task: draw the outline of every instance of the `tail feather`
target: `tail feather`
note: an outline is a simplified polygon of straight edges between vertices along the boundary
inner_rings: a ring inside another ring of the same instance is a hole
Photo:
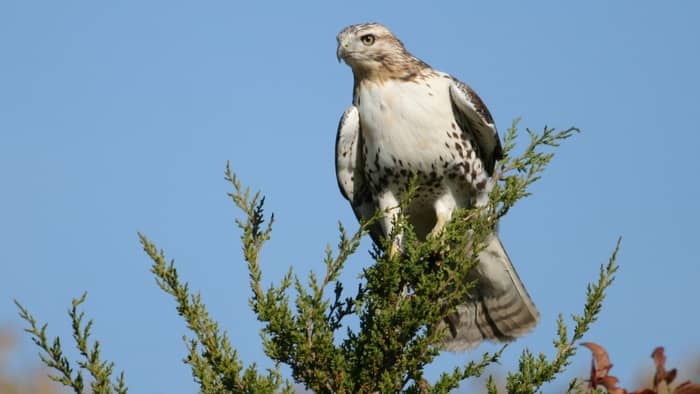
[[[473,347],[485,340],[508,342],[532,330],[539,319],[539,313],[513,266],[497,234],[493,234],[486,239],[487,247],[479,254],[479,263],[474,270],[474,276],[478,281],[473,292],[464,304],[458,306],[456,312],[446,317],[442,323],[449,330],[440,344],[442,349],[450,351],[463,351]]]

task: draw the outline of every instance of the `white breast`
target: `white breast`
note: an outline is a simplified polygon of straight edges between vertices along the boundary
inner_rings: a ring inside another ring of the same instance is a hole
[[[449,154],[449,149],[445,146],[446,136],[455,122],[449,94],[449,79],[440,77],[412,82],[390,80],[382,83],[365,81],[359,86],[357,107],[359,111],[362,133],[368,152],[380,152],[378,164],[392,168],[393,158],[411,162],[418,169],[427,169],[442,155]]]

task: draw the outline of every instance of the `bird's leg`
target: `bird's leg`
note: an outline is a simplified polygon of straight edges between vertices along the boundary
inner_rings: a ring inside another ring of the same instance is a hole
[[[437,199],[434,204],[436,219],[436,224],[430,232],[429,235],[430,238],[438,237],[451,218],[452,213],[457,206],[456,201],[452,193],[449,191]]]
[[[400,255],[402,251],[402,239],[401,234],[398,234],[393,240],[388,255],[389,259],[395,258],[393,257],[399,255]]]
[[[385,190],[378,196],[377,203],[378,207],[384,214],[381,220],[381,224],[384,235],[388,237],[392,235],[394,223],[400,212],[399,201],[391,190]],[[392,240],[391,246],[388,251],[388,257],[392,258],[401,252],[402,234],[396,234]]]

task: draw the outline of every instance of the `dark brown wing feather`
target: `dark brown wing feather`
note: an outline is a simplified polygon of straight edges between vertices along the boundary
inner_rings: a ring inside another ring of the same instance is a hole
[[[502,146],[492,117],[488,109],[474,90],[464,83],[454,78],[453,83],[450,88],[450,92],[454,114],[459,125],[463,130],[467,130],[473,134],[476,140],[481,158],[484,163],[486,171],[491,175],[495,166],[495,162],[503,157]]]

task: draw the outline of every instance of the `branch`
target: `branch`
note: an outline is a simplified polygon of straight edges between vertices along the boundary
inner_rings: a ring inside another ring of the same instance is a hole
[[[552,381],[559,374],[570,364],[570,360],[576,352],[575,344],[581,339],[592,323],[596,321],[601,310],[606,291],[613,282],[615,274],[618,268],[616,261],[621,242],[620,237],[606,266],[601,264],[598,281],[587,286],[587,296],[582,315],[573,315],[572,319],[575,323],[573,334],[569,337],[567,328],[561,315],[558,320],[557,338],[554,342],[557,352],[552,361],[548,361],[546,356],[541,352],[536,358],[529,350],[524,350],[520,358],[519,372],[508,374],[506,388],[509,393],[536,393],[544,383]]]
[[[265,376],[259,375],[255,363],[245,369],[231,345],[227,334],[220,329],[217,322],[211,318],[199,294],[191,294],[187,283],[181,283],[173,260],[167,265],[164,253],[143,235],[138,234],[144,250],[153,261],[151,269],[160,288],[175,298],[178,313],[186,320],[188,328],[194,333],[196,339],[185,339],[189,355],[183,360],[191,366],[193,376],[200,385],[203,393],[230,393],[264,389],[268,392],[276,391],[283,382],[278,370],[269,370]],[[284,391],[291,390],[291,386],[287,382]]]
[[[90,384],[91,392],[97,394],[110,394],[114,391],[118,394],[127,394],[127,389],[123,371],[114,383],[111,379],[114,363],[101,360],[99,341],[94,341],[91,346],[89,340],[93,323],[91,319],[83,326],[84,312],[79,312],[78,308],[85,300],[88,293],[83,293],[81,297],[72,299],[72,307],[68,312],[72,324],[73,338],[80,354],[84,360],[75,362],[78,368],[75,373],[68,358],[64,354],[59,338],[55,337],[50,345],[46,334],[47,324],[43,325],[39,328],[36,321],[29,311],[16,300],[14,301],[19,310],[20,317],[30,325],[23,330],[31,335],[33,342],[42,350],[39,354],[42,361],[47,367],[56,370],[58,374],[48,374],[51,379],[71,388],[77,394],[83,394],[85,386],[83,371],[88,371],[93,379]]]

